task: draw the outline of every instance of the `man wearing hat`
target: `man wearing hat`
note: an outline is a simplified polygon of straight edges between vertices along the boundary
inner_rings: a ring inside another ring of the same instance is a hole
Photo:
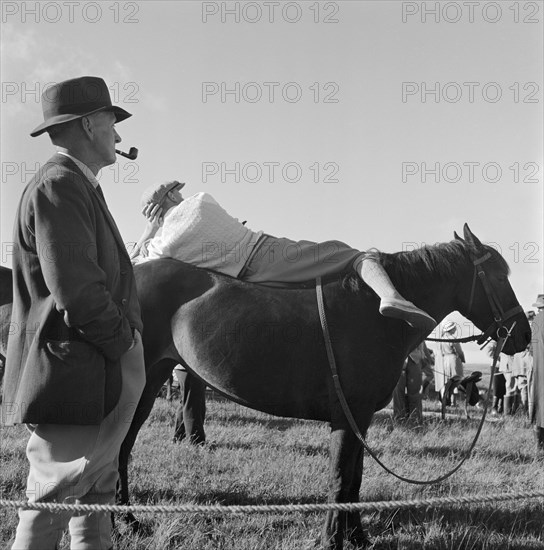
[[[45,90],[42,96],[44,121],[30,134],[35,137],[47,131],[57,151],[37,173],[23,191],[15,221],[13,270],[14,286],[12,325],[20,328],[9,337],[4,384],[3,419],[6,425],[26,423],[31,433],[27,447],[29,466],[27,493],[29,502],[112,503],[115,496],[118,454],[145,383],[141,337],[142,323],[131,262],[96,178],[98,171],[116,161],[115,145],[121,141],[114,125],[132,115],[112,104],[106,83],[100,78],[86,76],[58,83]],[[81,550],[107,550],[112,547],[110,519],[108,513],[54,513],[44,510],[21,510],[13,550],[54,550],[66,526],[71,534],[71,548]]]
[[[532,304],[532,306],[537,308],[538,312],[542,311],[543,308],[544,310],[544,294],[539,294],[535,303]]]
[[[211,195],[201,192],[184,199],[180,192],[185,184],[174,181],[151,187],[145,191],[142,197],[142,212],[148,221],[145,229],[132,254],[133,260],[137,262],[166,257],[170,257],[254,283],[273,283],[281,285],[295,284],[322,277],[354,270],[380,297],[380,312],[385,316],[399,318],[429,335],[437,322],[428,314],[406,299],[397,291],[380,261],[379,252],[361,252],[340,241],[333,240],[319,243],[305,240],[295,241],[285,238],[277,238],[259,231],[253,231],[223,209]]]
[[[536,301],[532,306],[537,308],[538,312],[533,321],[531,326],[532,334],[531,348],[532,348],[533,361],[532,376],[530,382],[530,419],[534,424],[536,447],[537,456],[544,456],[544,294],[539,294]]]

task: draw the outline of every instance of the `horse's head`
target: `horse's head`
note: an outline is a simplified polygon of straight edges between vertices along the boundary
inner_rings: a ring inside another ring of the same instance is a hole
[[[459,288],[457,308],[459,312],[472,321],[484,334],[486,338],[490,337],[496,340],[507,333],[515,323],[514,327],[502,351],[510,355],[525,350],[531,340],[531,330],[527,319],[508,280],[509,268],[503,257],[492,247],[482,244],[478,238],[472,233],[467,224],[464,224],[464,239],[455,234],[455,239],[464,243],[472,261],[468,266],[459,273]]]

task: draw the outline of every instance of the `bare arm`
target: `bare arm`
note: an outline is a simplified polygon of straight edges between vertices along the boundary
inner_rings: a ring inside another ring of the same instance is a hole
[[[134,247],[130,254],[130,259],[132,260],[141,254],[146,256],[146,243],[155,236],[158,230],[161,226],[163,222],[163,212],[161,206],[156,203],[149,203],[143,208],[142,213],[146,218],[147,222],[143,232],[140,238]]]

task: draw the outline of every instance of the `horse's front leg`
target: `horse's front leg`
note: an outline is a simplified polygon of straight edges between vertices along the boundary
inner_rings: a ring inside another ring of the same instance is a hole
[[[146,376],[146,384],[138,404],[129,429],[120,449],[118,471],[119,469],[119,478],[117,490],[117,504],[126,505],[130,504],[128,476],[128,466],[130,455],[140,429],[149,416],[154,404],[156,396],[168,375],[177,362],[169,359],[165,359],[147,369]],[[126,513],[121,516],[124,522],[129,524],[136,533],[140,528],[140,523],[132,513]]]
[[[330,447],[330,459],[329,502],[334,503],[358,502],[362,477],[363,461],[363,452],[362,445],[349,427],[332,428]],[[364,548],[368,543],[368,537],[362,526],[359,512],[331,511],[327,514],[326,522],[322,534],[322,545],[325,550],[342,550],[344,538],[348,540],[358,549]]]

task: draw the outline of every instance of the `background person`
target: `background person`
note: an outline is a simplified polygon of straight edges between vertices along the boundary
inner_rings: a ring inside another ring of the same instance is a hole
[[[465,363],[465,357],[461,345],[457,342],[439,342],[438,354],[440,359],[435,367],[435,387],[442,401],[444,395],[445,387],[449,380],[457,376],[460,381],[463,377],[463,363]],[[456,337],[457,329],[456,323],[449,321],[443,326],[441,338],[453,340]],[[450,404],[455,404],[455,397],[453,397]],[[454,395],[458,392],[456,387]]]
[[[201,445],[205,443],[206,439],[204,428],[204,424],[206,408],[205,393],[206,387],[205,383],[178,364],[173,371],[174,375],[179,382],[180,390],[180,398],[178,407],[176,413],[176,419],[173,442],[179,442],[185,439],[190,443],[196,445]]]
[[[533,367],[532,388],[533,406],[530,420],[534,424],[534,428],[537,454],[544,457],[544,294],[540,294],[533,306],[539,309],[532,324],[532,341]]]
[[[529,420],[531,420],[533,416],[534,404],[534,370],[533,347],[532,337],[531,341],[528,347],[529,352],[531,359],[529,363],[528,376],[527,374],[528,382],[528,412]],[[532,328],[533,324],[536,314],[533,310],[527,311],[527,316],[532,334]],[[538,304],[540,298],[540,294],[537,299],[537,302],[532,305]],[[544,304],[544,298],[542,302]]]
[[[435,358],[434,351],[430,349],[425,345],[426,359],[423,363],[422,368],[423,381],[422,382],[422,395],[423,399],[427,399],[429,396],[430,390],[434,385],[434,376]]]
[[[512,356],[501,353],[499,357],[498,366],[498,372],[504,376],[504,385],[505,389],[503,399],[503,411],[504,415],[512,415],[514,412],[515,397],[516,395],[515,378],[512,372],[512,364],[513,360]]]
[[[529,375],[532,369],[533,358],[528,347],[525,351],[515,354],[513,361],[513,370],[516,380],[517,398],[519,398],[519,404],[515,408],[521,407],[525,415],[528,416],[529,404],[529,389],[528,385]]]
[[[504,411],[504,399],[506,392],[506,383],[504,373],[498,371],[494,373],[493,383],[493,395],[492,414],[497,415],[502,415]]]
[[[417,424],[421,424],[423,420],[422,409],[422,404],[423,366],[429,362],[429,354],[424,341],[409,354],[404,363],[401,375],[398,382],[393,395],[393,417],[398,420],[413,419]]]
[[[503,372],[505,380],[504,415],[514,415],[520,406],[521,406],[525,413],[528,413],[528,375],[532,367],[532,357],[529,348],[512,356],[507,356],[501,353],[499,369]]]

